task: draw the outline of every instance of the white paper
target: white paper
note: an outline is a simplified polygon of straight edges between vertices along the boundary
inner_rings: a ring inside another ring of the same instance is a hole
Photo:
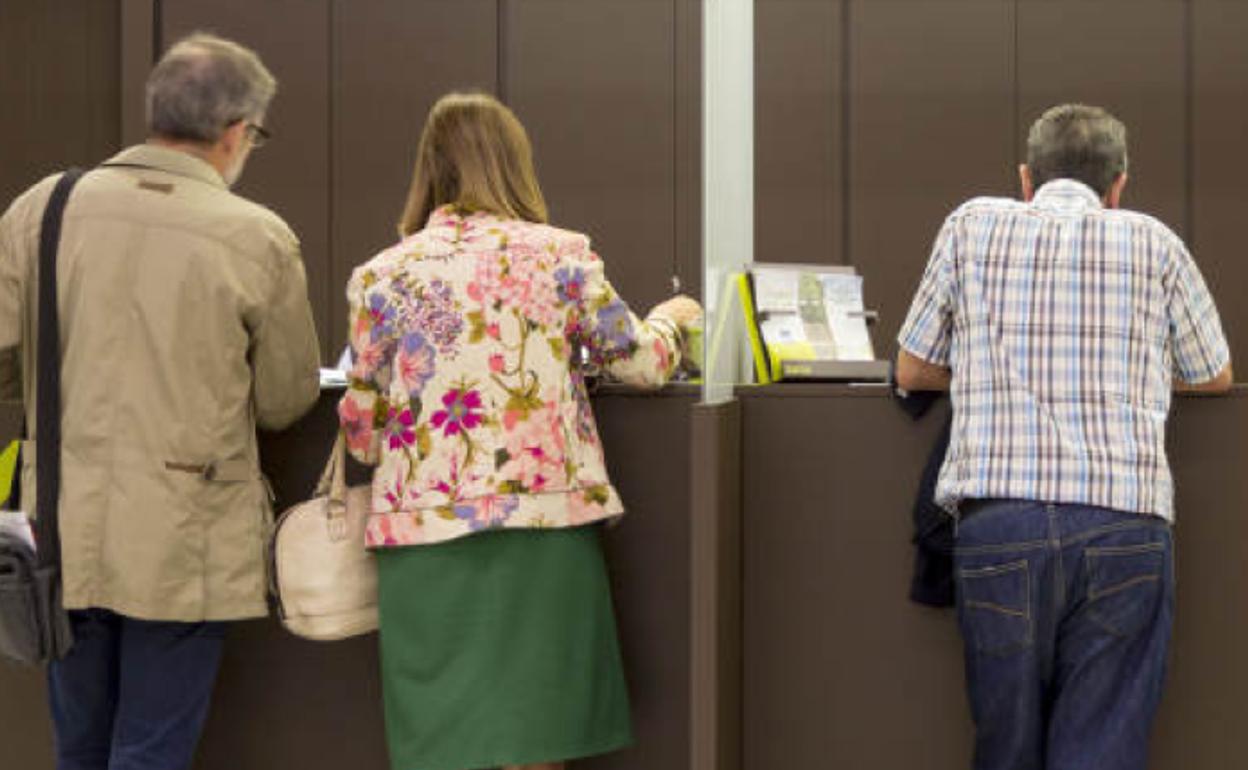
[[[320,368],[320,387],[324,388],[339,387],[345,387],[348,383],[346,372],[339,369],[325,368]]]
[[[777,265],[752,265],[754,293],[760,335],[769,347],[779,344],[802,345],[808,352],[803,355],[813,360],[846,361],[869,361],[875,358],[866,319],[863,296],[863,278],[850,270],[826,269],[811,265]],[[791,349],[787,355],[802,355]]]
[[[836,359],[844,361],[867,361],[875,359],[864,314],[862,286],[862,277],[857,275],[832,274],[823,276],[823,288],[825,308],[836,349]]]
[[[762,336],[766,345],[796,343],[804,342],[806,336],[799,316],[795,313],[789,314],[772,314],[761,321],[759,325]]]
[[[29,545],[32,550],[36,547],[32,529],[25,513],[21,511],[0,511],[0,532],[14,535],[21,541]]]
[[[796,312],[798,308],[798,291],[799,273],[792,270],[778,269],[770,269],[755,267],[753,275],[754,301],[758,313],[785,312]]]

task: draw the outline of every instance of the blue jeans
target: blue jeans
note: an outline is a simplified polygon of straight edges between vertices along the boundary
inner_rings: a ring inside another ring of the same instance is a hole
[[[995,500],[966,503],[956,536],[955,565],[958,616],[964,642],[968,694],[976,730],[974,770],[1145,770],[1149,731],[1162,693],[1174,606],[1173,546],[1168,523],[1158,518],[1081,505],[1050,504],[1013,500]]]
[[[102,609],[69,612],[76,643],[64,660],[53,662],[48,668],[48,688],[56,742],[57,770],[182,770],[189,767],[204,723],[222,651],[224,628],[223,623],[183,623],[134,620]]]

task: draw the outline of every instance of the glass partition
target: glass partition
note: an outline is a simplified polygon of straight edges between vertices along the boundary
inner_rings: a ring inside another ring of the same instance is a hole
[[[706,0],[703,5],[703,286],[706,313],[704,343],[703,401],[711,403],[730,399],[735,383],[749,380],[749,358],[745,354],[744,324],[731,278],[753,260],[754,238],[754,0]]]

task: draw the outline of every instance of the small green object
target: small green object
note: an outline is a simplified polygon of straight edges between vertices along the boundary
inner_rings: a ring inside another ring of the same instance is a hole
[[[0,500],[0,504],[7,504],[12,494],[13,481],[16,471],[20,445],[20,441],[14,440],[0,454],[0,495],[4,495]]]

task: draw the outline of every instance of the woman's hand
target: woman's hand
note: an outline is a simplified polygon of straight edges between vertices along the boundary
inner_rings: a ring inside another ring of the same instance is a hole
[[[686,295],[678,295],[657,305],[652,309],[651,314],[664,317],[676,323],[680,328],[685,329],[697,325],[702,321],[703,313],[702,307],[697,301]]]

